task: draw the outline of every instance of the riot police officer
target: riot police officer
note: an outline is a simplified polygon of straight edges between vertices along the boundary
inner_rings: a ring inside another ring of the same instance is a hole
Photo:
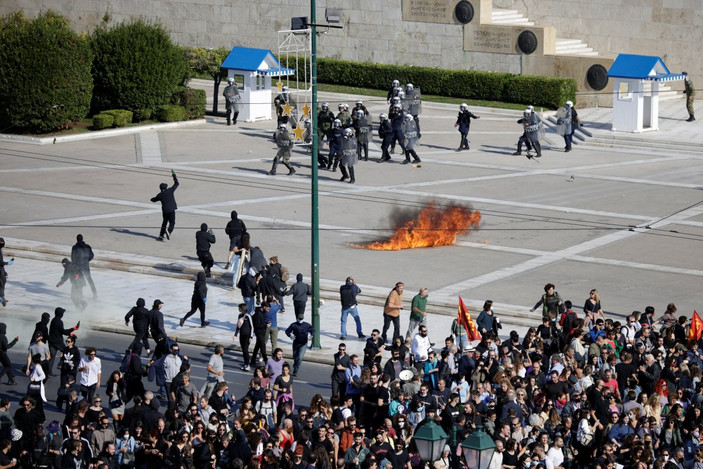
[[[394,153],[395,145],[397,141],[400,145],[403,153],[405,153],[405,149],[403,140],[402,125],[404,121],[404,115],[401,104],[394,104],[391,113],[389,114],[389,118],[393,132],[392,136],[390,153]]]
[[[351,127],[353,123],[351,115],[348,110],[348,104],[340,103],[338,107],[339,111],[336,117],[337,120],[340,120],[342,128],[346,128]]]
[[[369,137],[371,133],[371,125],[366,116],[363,110],[359,109],[355,112],[355,120],[354,127],[356,132],[357,150],[357,156],[359,160],[368,160],[368,149]]]
[[[419,138],[416,125],[413,116],[409,114],[406,114],[402,125],[404,145],[405,159],[402,163],[406,164],[411,162],[410,156],[413,156],[413,162],[418,164],[421,160],[414,149],[416,143]]]
[[[336,172],[337,166],[339,163],[342,153],[343,133],[342,124],[339,119],[335,119],[329,137],[330,152],[329,153],[326,169],[332,169],[333,172]]]
[[[277,126],[280,126],[280,124],[288,124],[289,116],[284,115],[284,105],[289,104],[290,98],[289,90],[287,86],[282,86],[282,92],[275,98],[274,103],[276,108],[277,118]]]
[[[535,157],[541,157],[541,146],[539,140],[539,133],[541,122],[538,116],[529,109],[525,109],[523,113],[523,118],[518,120],[517,123],[522,125],[524,130],[523,134],[519,139],[517,146],[517,150],[513,155],[520,155],[522,143],[526,143],[529,141],[533,148],[535,149],[536,153]],[[533,158],[528,147],[526,156],[529,159]]]
[[[454,127],[459,127],[459,131],[461,135],[461,141],[459,146],[456,151],[460,151],[465,149],[469,151],[469,146],[468,135],[470,128],[471,119],[479,119],[480,117],[475,115],[468,110],[468,105],[463,102],[460,106],[458,116]]]
[[[381,148],[382,150],[382,156],[378,163],[382,163],[391,159],[388,149],[390,145],[392,140],[393,132],[392,127],[387,115],[385,113],[381,113],[379,117],[380,121],[378,132],[379,136],[382,140]]]
[[[239,102],[241,98],[236,84],[233,77],[228,78],[228,85],[223,92],[226,102],[227,125],[237,124],[237,118],[239,114]]]
[[[289,170],[288,175],[293,175],[296,171],[289,163],[291,155],[291,149],[293,146],[293,140],[291,135],[287,128],[286,124],[279,124],[275,137],[276,142],[279,150],[273,160],[273,164],[271,169],[268,173],[268,175],[276,175],[276,169],[279,163],[279,160],[282,160],[284,166]]]
[[[342,154],[340,166],[340,170],[342,174],[340,181],[344,181],[349,178],[349,184],[354,184],[355,182],[354,164],[357,158],[357,143],[354,135],[354,131],[350,128],[343,129]]]
[[[362,100],[357,100],[355,106],[352,110],[351,112],[352,118],[355,124],[358,115],[358,111],[362,111],[364,116],[368,116],[370,114],[369,113]]]
[[[392,80],[392,85],[387,94],[387,104],[391,104],[391,101],[393,97],[397,96],[398,91],[402,90],[401,89],[399,80]]]

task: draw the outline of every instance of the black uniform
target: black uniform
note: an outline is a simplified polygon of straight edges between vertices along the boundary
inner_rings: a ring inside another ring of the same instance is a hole
[[[468,150],[469,148],[468,134],[470,130],[471,119],[476,119],[479,117],[467,110],[460,111],[458,114],[457,120],[455,124],[459,127],[459,131],[461,135],[461,141],[460,145],[456,150],[459,151],[464,149]]]
[[[382,156],[380,162],[387,161],[391,159],[390,154],[388,150],[393,138],[393,130],[390,122],[387,118],[380,123],[378,130],[379,136],[382,140],[382,144],[381,146],[382,152]]]
[[[6,336],[7,327],[5,323],[0,323],[0,365],[4,366],[0,374],[0,378],[6,374],[8,378],[8,384],[15,384],[12,368],[13,366],[7,353],[8,349],[12,348],[17,342],[18,338],[14,339],[9,343]]]
[[[206,278],[211,276],[211,269],[214,264],[214,260],[210,252],[210,248],[211,244],[215,244],[216,239],[211,230],[208,230],[208,224],[203,223],[200,230],[196,234],[196,253],[204,270]]]
[[[136,303],[135,307],[131,308],[125,317],[125,325],[129,324],[131,318],[133,322],[133,329],[135,333],[135,337],[130,348],[132,350],[135,343],[141,342],[146,350],[150,350],[148,339],[149,316],[149,312],[145,307],[145,301],[143,298],[139,298]]]
[[[93,260],[94,254],[91,247],[83,241],[83,236],[79,233],[77,236],[77,243],[72,247],[71,260],[75,267],[87,281],[90,286],[94,296],[97,296],[95,285],[91,277],[89,262]]]
[[[180,325],[183,326],[184,322],[198,310],[200,311],[201,327],[205,327],[210,322],[205,320],[205,312],[207,297],[207,290],[206,275],[202,272],[198,272],[194,287],[194,291],[191,300],[191,309],[180,321]]]
[[[255,346],[251,358],[250,366],[255,367],[257,356],[260,351],[264,364],[268,360],[266,350],[266,333],[267,325],[264,311],[259,306],[251,317],[253,325],[253,332],[256,339]]]
[[[172,173],[174,184],[169,188],[166,183],[160,183],[160,193],[150,199],[153,202],[161,202],[162,206],[162,215],[163,219],[159,237],[163,240],[164,236],[168,239],[170,239],[170,235],[173,231],[175,226],[175,212],[177,209],[174,193],[178,187],[179,183],[175,173]],[[166,228],[168,223],[168,231]]]

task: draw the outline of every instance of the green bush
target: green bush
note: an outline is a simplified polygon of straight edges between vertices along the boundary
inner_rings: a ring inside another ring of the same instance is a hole
[[[186,119],[186,115],[187,113],[185,108],[181,106],[177,105],[163,105],[157,107],[155,113],[154,113],[157,120],[161,122],[171,122],[182,121]]]
[[[92,103],[93,111],[115,108],[134,110],[139,109],[155,109],[157,105],[168,104],[174,89],[182,83],[187,74],[187,65],[182,50],[173,44],[167,32],[159,25],[139,20],[132,23],[123,23],[111,28],[100,26],[94,31],[91,42],[95,57],[93,61],[93,76],[95,84]]]
[[[124,127],[128,124],[132,122],[133,115],[132,111],[125,110],[121,109],[115,109],[113,110],[107,110],[102,112],[101,114],[106,114],[110,115],[114,117],[114,127]]]
[[[93,126],[98,130],[109,128],[113,126],[115,120],[114,116],[106,113],[101,113],[93,116]]]
[[[0,129],[14,128],[31,132],[42,133],[70,127],[72,123],[85,117],[88,113],[93,85],[91,71],[92,54],[88,40],[72,31],[67,18],[49,10],[34,19],[26,19],[21,11],[0,18]]]
[[[182,106],[186,109],[186,119],[196,119],[205,116],[206,94],[204,90],[192,89],[185,87],[180,87],[174,91],[171,100],[171,104]]]
[[[515,75],[500,73],[465,70],[446,70],[435,68],[378,64],[374,63],[359,63],[334,59],[318,59],[318,81],[324,83],[387,90],[394,79],[398,79],[402,83],[411,83],[421,89],[423,93],[450,97],[500,101],[520,103],[557,108],[569,99],[575,102],[576,83],[573,79]]]
[[[150,119],[152,115],[152,110],[147,108],[148,109],[135,109],[133,112],[133,122],[137,123],[140,122],[145,121]]]

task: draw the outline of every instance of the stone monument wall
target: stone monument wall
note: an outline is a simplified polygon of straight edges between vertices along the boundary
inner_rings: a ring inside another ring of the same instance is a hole
[[[548,56],[536,57],[543,52],[549,53],[546,46],[529,56],[510,50],[506,35],[485,30],[484,23],[490,20],[490,0],[469,0],[478,12],[468,25],[459,24],[453,12],[458,0],[317,0],[317,23],[325,23],[325,8],[340,10],[344,29],[319,29],[318,56],[349,60],[516,73],[527,72],[534,73],[536,65],[554,63]],[[515,9],[532,20],[541,38],[552,37],[549,27],[556,31],[556,36],[583,40],[607,58],[613,58],[619,53],[660,55],[672,71],[688,70],[695,82],[703,82],[703,62],[694,59],[695,48],[703,44],[703,17],[695,0],[577,0],[493,0],[493,7]],[[107,14],[113,23],[140,17],[161,22],[171,33],[174,41],[181,45],[230,48],[235,45],[277,49],[277,31],[290,28],[290,17],[309,16],[309,0],[200,0],[196,2],[181,0],[60,0],[50,5],[53,9],[70,18],[77,31],[91,31]],[[34,16],[48,7],[44,0],[5,0],[0,3],[0,15],[22,8],[27,16]],[[475,47],[477,51],[468,51],[464,47]]]

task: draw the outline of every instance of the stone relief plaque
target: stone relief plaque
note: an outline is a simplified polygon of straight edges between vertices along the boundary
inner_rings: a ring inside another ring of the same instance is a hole
[[[454,14],[455,2],[451,0],[402,0],[402,19],[406,21],[451,24],[455,23]]]
[[[515,35],[511,28],[497,28],[494,26],[480,26],[468,28],[465,32],[465,50],[484,52],[503,53],[512,54],[516,53],[515,40]]]

